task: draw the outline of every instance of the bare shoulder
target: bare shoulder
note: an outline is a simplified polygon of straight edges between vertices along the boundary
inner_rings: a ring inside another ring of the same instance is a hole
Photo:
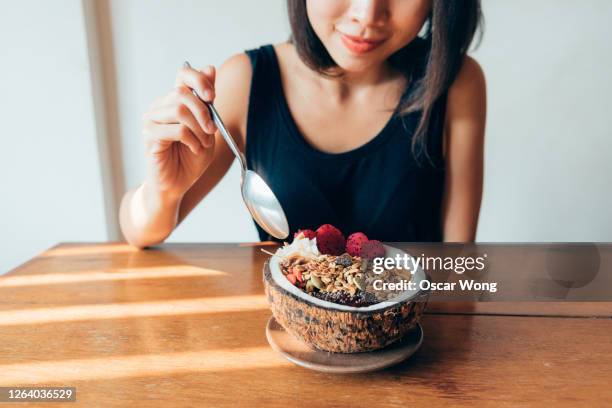
[[[244,147],[246,143],[246,134],[247,120],[252,76],[252,66],[249,56],[244,52],[233,55],[229,58],[220,66],[215,83],[216,94],[215,105],[223,117],[225,123],[232,133]],[[295,51],[293,45],[288,43],[274,44],[274,48],[283,72],[287,70],[293,62]]]
[[[284,42],[280,43],[277,43],[273,45],[273,46],[278,57],[283,59],[291,56],[291,54],[295,53],[295,48],[293,44],[289,42]]]
[[[292,43],[288,42],[284,42],[282,43],[274,44],[274,48],[277,58],[282,74],[287,75],[292,75],[297,72],[301,72],[302,66],[297,51]]]
[[[240,141],[244,142],[246,130],[246,122],[252,73],[252,67],[248,56],[244,53],[240,53],[232,56],[223,63],[218,70],[215,85],[216,96],[215,101],[215,105],[222,116],[226,125],[234,135],[237,133],[240,137]]]
[[[470,57],[466,57],[462,66],[455,80],[449,89],[447,102],[444,150],[445,157],[454,156],[465,157],[482,151],[486,119],[486,83],[484,73],[477,61]]]
[[[465,86],[469,84],[483,86],[485,86],[485,77],[483,69],[480,65],[474,58],[470,56],[466,56],[464,59],[461,69],[460,69],[456,79],[453,84],[453,87],[460,86]]]
[[[223,63],[219,69],[219,80],[222,76],[229,77],[233,80],[243,81],[246,80],[250,80],[251,72],[251,64],[249,58],[246,53],[239,53],[230,57]]]
[[[479,63],[472,57],[466,56],[459,72],[449,90],[448,99],[449,115],[461,115],[470,114],[480,116],[485,114],[486,100],[486,82],[484,73]]]

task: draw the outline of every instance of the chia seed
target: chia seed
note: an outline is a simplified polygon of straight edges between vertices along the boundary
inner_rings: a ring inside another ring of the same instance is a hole
[[[379,303],[379,300],[371,293],[363,292],[359,292],[354,295],[350,295],[350,293],[344,291],[332,292],[324,292],[316,291],[311,293],[311,295],[320,299],[343,305],[355,307],[364,307]]]

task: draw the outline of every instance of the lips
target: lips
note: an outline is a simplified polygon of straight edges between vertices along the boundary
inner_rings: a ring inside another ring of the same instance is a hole
[[[385,40],[373,39],[366,39],[361,37],[346,35],[348,34],[341,34],[342,41],[348,50],[354,53],[359,54],[363,54],[371,51],[379,47]]]

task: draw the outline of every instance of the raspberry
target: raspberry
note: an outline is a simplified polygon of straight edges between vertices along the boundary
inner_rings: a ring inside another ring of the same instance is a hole
[[[296,285],[297,280],[296,276],[292,274],[289,274],[285,277],[294,285]]]
[[[377,240],[369,240],[362,245],[360,255],[362,258],[372,259],[380,257],[384,257],[386,253],[385,249],[381,242]]]
[[[322,254],[337,255],[344,253],[345,249],[345,244],[346,242],[342,232],[330,224],[325,224],[316,229],[316,235],[317,247]]]
[[[346,251],[352,256],[360,256],[361,250],[364,243],[368,242],[368,238],[364,233],[360,232],[355,232],[348,237],[346,245]]]
[[[299,229],[294,235],[294,239],[298,237],[298,235],[302,234],[305,238],[312,239],[313,239],[316,237],[316,233],[312,230],[308,229]]]

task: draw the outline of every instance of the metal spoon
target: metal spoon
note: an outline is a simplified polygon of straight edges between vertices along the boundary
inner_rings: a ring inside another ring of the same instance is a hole
[[[277,239],[285,239],[289,234],[289,229],[287,220],[284,212],[278,200],[270,188],[261,177],[256,172],[247,169],[245,158],[238,148],[229,132],[220,117],[213,104],[203,101],[194,89],[193,94],[201,100],[208,107],[214,122],[233,153],[239,161],[241,169],[241,191],[243,200],[253,218],[261,228]],[[188,68],[192,68],[188,61],[183,64]]]

